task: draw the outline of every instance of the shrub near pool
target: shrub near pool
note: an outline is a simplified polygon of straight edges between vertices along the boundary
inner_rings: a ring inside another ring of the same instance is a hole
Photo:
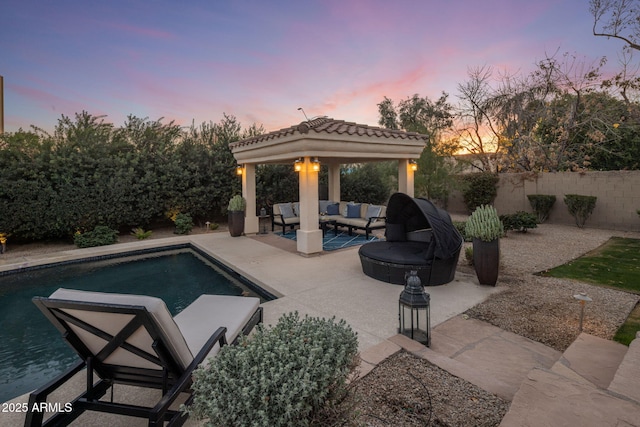
[[[113,244],[117,242],[118,232],[106,226],[96,226],[93,230],[83,233],[78,233],[74,235],[74,242],[78,248],[84,248],[108,245]]]
[[[282,316],[277,324],[269,329],[260,326],[250,339],[244,338],[236,346],[225,346],[215,358],[211,359],[208,367],[198,369],[194,375],[194,402],[186,411],[198,418],[207,418],[210,426],[307,426],[325,409],[333,407],[347,394],[346,379],[357,363],[357,336],[345,322],[307,317],[301,320],[297,313]]]

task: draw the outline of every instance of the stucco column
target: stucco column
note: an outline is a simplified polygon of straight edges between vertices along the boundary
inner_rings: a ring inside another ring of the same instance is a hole
[[[340,200],[340,164],[330,164],[328,168],[328,198],[330,201],[339,202]]]
[[[256,215],[256,183],[255,164],[245,164],[242,176],[242,194],[246,201],[245,224],[245,234],[257,234],[259,231],[259,219]]]
[[[409,159],[402,159],[398,161],[398,182],[399,192],[404,193],[410,196],[410,197],[414,197],[414,173],[409,166]]]
[[[319,215],[318,208],[319,204],[318,181],[318,172],[311,170],[310,157],[305,157],[302,169],[299,173],[299,195],[300,217],[300,227],[297,231],[297,250],[304,254],[310,254],[322,252],[322,232],[319,228]]]

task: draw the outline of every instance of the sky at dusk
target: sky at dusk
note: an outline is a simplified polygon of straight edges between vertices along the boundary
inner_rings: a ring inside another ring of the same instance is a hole
[[[104,2],[63,0],[52,1],[3,0],[0,9],[0,75],[4,76],[5,131],[11,132],[34,125],[51,131],[62,114],[69,116],[85,110],[94,115],[107,115],[105,120],[121,127],[128,115],[188,125],[221,120],[224,113],[236,116],[245,128],[255,122],[270,131],[300,123],[305,118],[297,108],[302,106],[309,117],[322,115],[377,126],[378,116],[377,105],[386,96],[397,102],[415,93],[436,100],[444,90],[455,104],[458,85],[466,80],[468,68],[488,65],[497,71],[530,71],[536,62],[551,54],[568,52],[592,62],[605,55],[609,60],[607,67],[615,68],[623,42],[592,36],[592,20],[588,10],[588,0],[416,0],[238,1],[112,0]]]

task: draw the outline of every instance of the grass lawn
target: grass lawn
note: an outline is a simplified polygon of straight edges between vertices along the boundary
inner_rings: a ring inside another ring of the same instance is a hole
[[[633,293],[640,294],[640,239],[612,237],[604,244],[579,258],[568,263],[540,273],[543,276],[573,279],[593,284],[612,288]],[[640,330],[640,305],[638,305],[617,332],[614,340],[628,345],[635,337],[636,331]]]

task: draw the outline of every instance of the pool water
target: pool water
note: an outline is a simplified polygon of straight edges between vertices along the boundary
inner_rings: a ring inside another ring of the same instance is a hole
[[[234,295],[249,294],[256,296],[241,283],[193,251],[184,249],[137,256],[39,269],[0,277],[0,403],[30,391],[44,384],[66,370],[78,360],[76,353],[69,347],[55,328],[31,301],[33,296],[48,296],[60,287],[83,290],[151,295],[163,299],[172,314],[177,314],[202,294]]]

